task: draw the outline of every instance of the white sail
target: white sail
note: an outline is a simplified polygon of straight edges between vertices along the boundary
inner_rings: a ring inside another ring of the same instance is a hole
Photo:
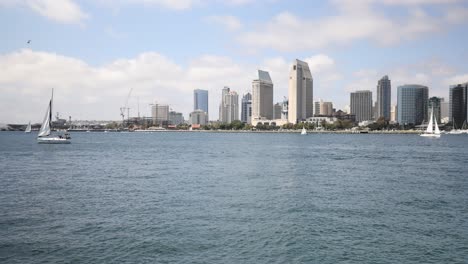
[[[435,130],[434,134],[439,135],[440,135],[440,131],[438,126],[436,118],[434,118]]]
[[[306,127],[303,127],[301,133],[301,135],[306,135],[307,133],[306,129],[304,128]]]
[[[49,136],[51,132],[50,121],[51,123],[51,110],[52,100],[51,100],[47,109],[46,114],[43,121],[40,129],[38,135],[38,137]]]
[[[29,122],[27,128],[25,129],[25,133],[30,133],[31,131],[31,122]]]
[[[432,134],[433,132],[433,111],[431,111],[430,119],[427,127],[426,132],[428,134]]]

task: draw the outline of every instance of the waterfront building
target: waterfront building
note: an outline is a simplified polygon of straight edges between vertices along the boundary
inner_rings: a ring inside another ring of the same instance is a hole
[[[393,122],[397,122],[397,105],[393,105],[391,108],[391,114],[390,121]]]
[[[324,102],[321,98],[320,100],[315,102],[314,105],[314,110],[315,108],[314,115],[315,116],[332,116],[333,114],[333,103],[331,102]]]
[[[223,123],[230,123],[235,120],[239,120],[239,115],[238,96],[237,92],[233,91],[232,90],[231,92],[229,87],[224,87],[222,91],[222,98],[220,106],[219,116],[219,120]]]
[[[285,96],[284,99],[282,103],[281,119],[284,120],[288,120],[288,112],[289,102],[287,98]]]
[[[257,79],[253,80],[252,85],[252,118],[260,118],[273,119],[273,85],[272,81],[268,72],[260,70],[258,70],[257,73],[258,74]]]
[[[468,82],[464,83],[450,86],[450,99],[449,117],[451,122],[454,122],[454,126],[457,128],[461,128],[466,121],[468,116]]]
[[[356,121],[358,122],[372,120],[373,115],[372,92],[368,90],[363,90],[359,91],[353,92],[350,95],[350,110],[351,114],[355,115]]]
[[[282,113],[281,115],[282,111],[282,103],[278,103],[280,102],[276,103],[273,107],[273,119],[281,119]]]
[[[202,110],[206,112],[208,116],[209,111],[208,113],[209,106],[208,108],[208,90],[196,89],[194,91],[194,105],[193,110]]]
[[[155,104],[153,105],[152,106],[152,120],[154,125],[162,125],[167,123],[169,119],[169,105],[165,104]]]
[[[378,81],[377,88],[376,112],[376,114],[375,119],[379,119],[380,117],[384,117],[387,121],[391,119],[391,80],[389,79],[387,75],[385,75]]]
[[[443,98],[437,97],[432,97],[428,99],[428,111],[427,115],[429,118],[431,111],[431,109],[433,109],[434,117],[440,125],[441,121],[441,102],[443,102]]]
[[[427,109],[428,101],[428,87],[421,85],[412,84],[408,85],[398,86],[397,97],[397,116],[398,122],[402,125],[409,124],[418,125],[422,124],[426,120],[428,120],[427,116],[428,108]]]
[[[204,110],[198,109],[190,113],[189,120],[191,125],[206,125],[208,122],[208,117],[207,113]]]
[[[169,124],[174,125],[178,125],[184,123],[184,118],[182,113],[174,111],[170,111],[168,121],[169,119]]]
[[[249,124],[251,123],[252,111],[252,96],[250,93],[246,93],[248,94],[243,95],[241,103],[241,120],[243,123],[247,123]]]
[[[450,102],[444,100],[446,99],[442,98],[441,105],[441,123],[446,123],[450,122],[449,115]]]
[[[289,97],[288,118],[289,122],[294,124],[304,120],[309,117],[313,117],[313,80],[311,72],[307,63],[296,59],[290,69],[289,78],[289,87],[288,91]]]
[[[321,115],[320,112],[320,103],[321,99],[318,101],[314,102],[314,116],[318,116]]]

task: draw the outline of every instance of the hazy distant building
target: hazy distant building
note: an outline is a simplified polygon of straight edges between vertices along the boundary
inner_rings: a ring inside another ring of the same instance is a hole
[[[443,97],[441,103],[441,123],[445,123],[450,122],[449,115],[450,102],[445,100]]]
[[[276,103],[273,107],[273,119],[281,119],[282,105],[282,103]]]
[[[433,109],[435,118],[440,125],[441,121],[441,102],[443,102],[443,98],[436,97],[432,97],[428,99],[428,111],[427,116],[430,116],[431,110],[432,109]]]
[[[208,122],[208,117],[207,113],[204,110],[198,109],[192,112],[191,111],[189,118],[190,124],[195,125],[193,124],[206,125]]]
[[[258,118],[273,119],[273,85],[272,81],[268,72],[260,70],[257,70],[258,78],[252,81],[252,118]]]
[[[152,107],[152,116],[153,124],[156,125],[161,125],[168,122],[169,118],[169,106],[164,104],[154,104]]]
[[[320,114],[320,102],[321,100],[314,102],[314,116],[319,116]]]
[[[373,115],[372,92],[368,90],[361,90],[363,91],[358,91],[350,93],[350,110],[351,114],[355,115],[355,118],[357,122],[372,120]]]
[[[220,111],[219,118],[222,123],[230,123],[235,120],[239,120],[238,94],[234,91],[230,91],[230,87],[224,87],[222,91],[222,100],[220,106]]]
[[[376,112],[375,120],[381,117],[385,117],[385,120],[390,120],[391,118],[391,80],[387,77],[389,76],[385,75],[378,81],[377,88]]]
[[[404,85],[398,87],[397,96],[397,101],[398,111],[397,109],[398,122],[400,125],[411,124],[418,125],[422,124],[426,120],[428,120],[427,116],[428,110],[427,106],[428,104],[428,87],[421,85],[417,85],[413,84],[411,85]]]
[[[397,122],[397,105],[393,105],[391,108],[391,114],[390,121],[395,122]]]
[[[449,117],[451,122],[453,122],[456,128],[461,128],[466,121],[468,116],[468,81],[467,83],[459,84],[450,86],[450,100]]]
[[[315,102],[314,105],[314,116],[332,116],[333,114],[333,103],[331,102],[324,102],[324,101],[320,99],[320,100]]]
[[[193,110],[202,110],[206,112],[208,116],[208,112],[208,91],[206,90],[199,89],[195,89],[194,92],[194,105]]]
[[[244,95],[241,102],[241,121],[244,123],[251,123],[252,111],[252,95],[249,93],[248,93]]]
[[[184,121],[183,114],[179,112],[171,111],[169,113],[169,117],[168,119],[170,124],[173,125],[178,125],[184,123]]]
[[[289,78],[289,96],[288,119],[290,123],[296,123],[300,121],[305,120],[309,117],[313,117],[313,80],[311,72],[307,63],[296,59],[290,69]]]

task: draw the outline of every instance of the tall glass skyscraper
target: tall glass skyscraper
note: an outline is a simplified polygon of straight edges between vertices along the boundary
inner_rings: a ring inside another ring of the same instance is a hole
[[[241,104],[241,121],[244,123],[249,123],[251,122],[252,110],[252,95],[249,93],[248,93],[244,95],[243,96]]]
[[[377,95],[376,116],[375,118],[377,119],[381,117],[385,117],[385,120],[390,120],[391,114],[391,80],[387,77],[389,76],[385,75],[378,81],[377,88]]]
[[[202,110],[208,114],[208,92],[207,90],[195,89],[194,92],[194,109],[192,110]]]
[[[466,122],[468,115],[468,81],[467,83],[459,84],[450,86],[450,101],[449,114],[450,122],[454,122],[454,126],[458,129],[462,127],[463,123]]]
[[[252,81],[252,118],[265,118],[270,120],[273,119],[273,84],[270,76],[268,72],[260,70],[258,70],[258,78]]]
[[[400,125],[411,124],[418,125],[422,124],[426,120],[428,120],[428,87],[421,85],[413,84],[409,85],[398,86],[397,98],[398,102],[397,103],[398,108],[397,112],[398,116],[398,121]]]

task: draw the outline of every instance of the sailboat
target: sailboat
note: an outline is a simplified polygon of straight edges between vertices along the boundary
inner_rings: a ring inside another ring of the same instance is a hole
[[[431,113],[429,123],[425,132],[419,136],[426,137],[440,138],[440,131],[438,127],[437,121],[434,117],[433,113],[433,109],[431,109]],[[434,126],[435,128],[432,127]]]
[[[37,141],[38,143],[43,144],[71,144],[70,139],[66,136],[51,136],[52,126],[52,116],[53,94],[53,89],[52,91],[52,96],[49,103],[45,116],[38,134]]]
[[[25,130],[25,133],[31,133],[31,122],[29,122],[28,125]]]
[[[455,124],[456,126],[455,121],[453,117],[452,122],[453,126],[452,130],[447,133],[450,134],[461,134],[464,132],[460,129],[456,129]]]
[[[301,135],[307,135],[307,132],[304,125],[301,131]]]

